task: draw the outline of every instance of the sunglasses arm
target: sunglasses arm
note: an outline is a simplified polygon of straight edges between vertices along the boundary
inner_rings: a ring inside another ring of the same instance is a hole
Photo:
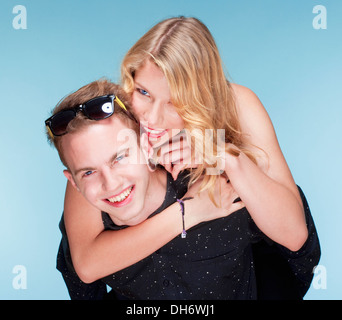
[[[115,97],[114,101],[117,102],[120,107],[126,111],[127,111],[127,110],[123,102],[116,96]]]
[[[54,136],[51,130],[49,125],[47,123],[46,126],[48,134],[52,140],[54,140]]]

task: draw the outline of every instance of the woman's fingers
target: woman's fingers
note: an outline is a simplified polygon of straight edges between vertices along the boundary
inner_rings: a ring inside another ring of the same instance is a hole
[[[194,197],[191,201],[192,214],[196,215],[196,216],[201,222],[215,219],[227,216],[234,212],[239,210],[245,206],[242,201],[234,201],[239,197],[235,191],[230,183],[227,183],[226,177],[220,176],[217,181],[215,187],[214,194],[213,194],[216,205],[212,202],[209,196],[208,190],[198,193],[201,183],[201,179],[192,185],[188,191],[185,197]]]

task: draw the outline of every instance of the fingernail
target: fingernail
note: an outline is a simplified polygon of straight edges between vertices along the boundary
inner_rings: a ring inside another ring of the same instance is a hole
[[[239,196],[238,198],[237,198],[232,202],[235,203],[242,201],[241,200]]]
[[[149,168],[153,171],[156,170],[157,165],[152,159],[148,159],[148,164]]]

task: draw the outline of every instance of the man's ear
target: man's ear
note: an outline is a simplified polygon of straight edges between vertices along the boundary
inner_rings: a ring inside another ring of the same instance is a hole
[[[80,192],[80,190],[76,184],[73,177],[71,172],[68,170],[64,170],[63,172],[65,176],[71,183],[76,190]]]

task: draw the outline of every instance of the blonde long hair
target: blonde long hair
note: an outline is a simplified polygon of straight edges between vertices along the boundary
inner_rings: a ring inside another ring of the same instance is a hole
[[[134,74],[148,60],[153,61],[164,73],[169,85],[172,102],[178,113],[184,120],[185,128],[194,133],[191,136],[191,145],[200,146],[194,150],[204,150],[203,157],[203,163],[191,171],[191,182],[195,181],[202,176],[207,168],[213,166],[213,159],[217,154],[218,137],[216,129],[224,129],[224,141],[231,143],[244,152],[255,162],[255,158],[246,147],[246,142],[241,132],[238,117],[231,85],[227,80],[222,66],[222,62],[215,42],[208,28],[196,18],[177,17],[165,20],[157,24],[138,40],[125,56],[121,67],[122,85],[126,92],[132,93],[134,89]],[[214,187],[217,176],[205,174],[201,190]],[[209,153],[205,151],[210,144],[205,142],[205,129],[213,129],[213,150]],[[233,148],[226,151],[234,155],[240,155]]]

